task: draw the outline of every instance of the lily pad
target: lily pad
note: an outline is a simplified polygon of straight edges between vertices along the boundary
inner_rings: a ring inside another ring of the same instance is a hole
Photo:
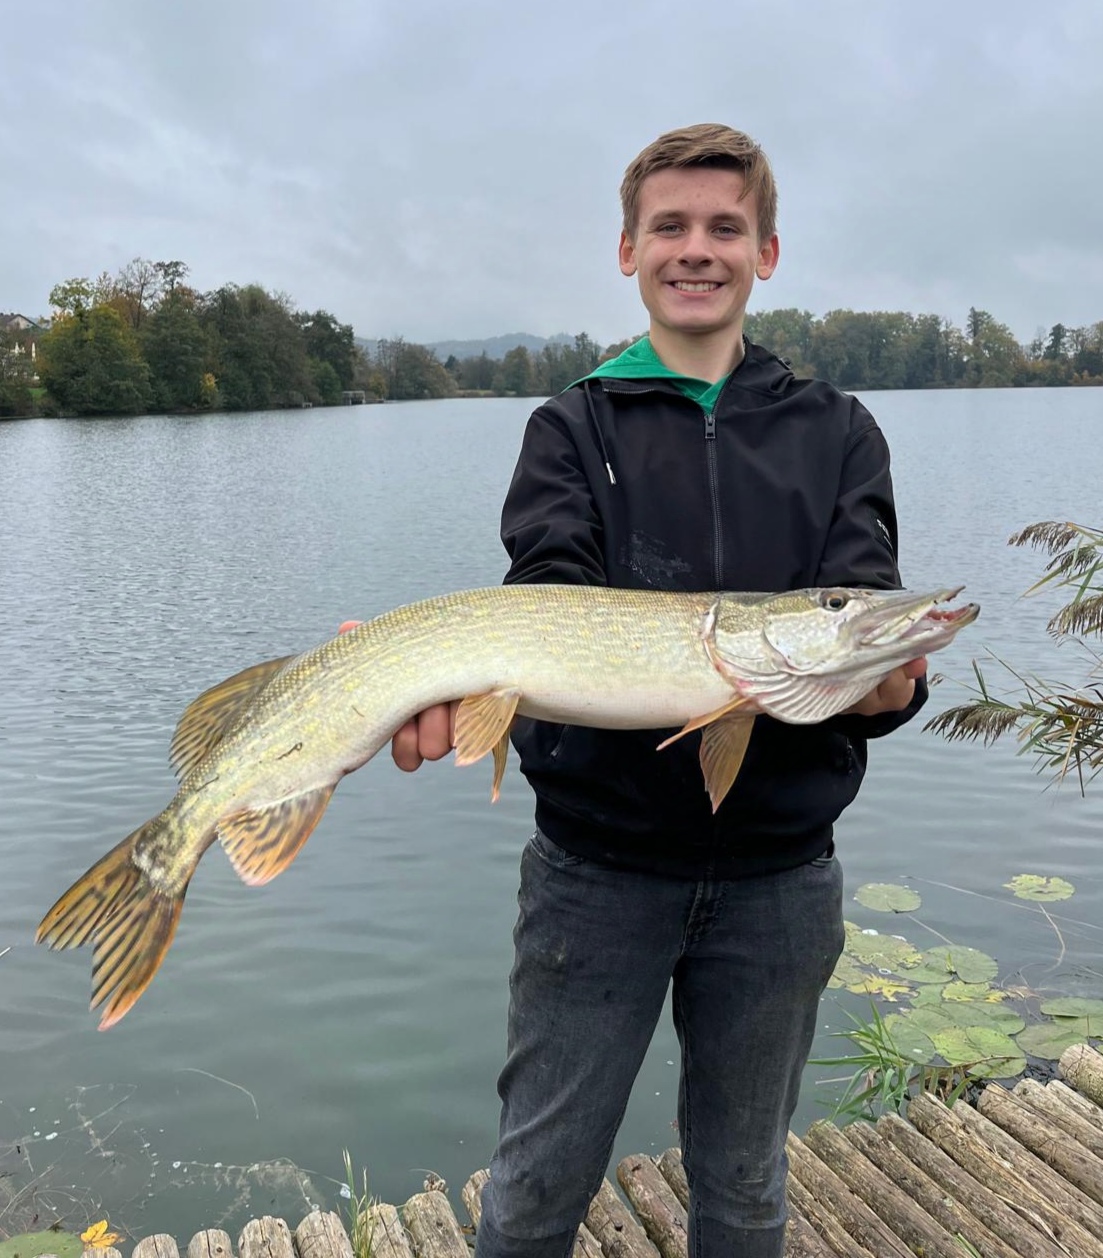
[[[1053,902],[1067,899],[1074,894],[1075,889],[1072,884],[1059,877],[1047,877],[1031,874],[1022,874],[1016,876],[1004,886],[1013,892],[1016,897],[1037,902]]]
[[[859,963],[877,970],[910,978],[901,972],[919,964],[921,954],[908,942],[896,936],[875,932],[863,933],[847,939],[847,952]]]
[[[908,1013],[903,1014],[890,1014],[884,1018],[885,1028],[901,1055],[922,1064],[929,1064],[935,1058],[935,1047],[929,1036],[915,1024],[913,1019]]]
[[[943,1010],[952,1020],[955,1025],[988,1027],[1013,1037],[1025,1028],[1025,1021],[1021,1015],[1013,1009],[1006,1006],[984,1002],[948,1002],[943,1005]]]
[[[921,898],[916,892],[903,886],[892,884],[868,883],[859,887],[855,893],[855,899],[869,909],[887,912],[904,912],[913,911],[921,906]]]
[[[41,1232],[20,1234],[0,1243],[0,1258],[38,1258],[46,1254],[56,1254],[60,1258],[79,1258],[83,1250],[83,1244],[78,1236],[60,1231],[47,1230]]]
[[[1059,997],[1044,1001],[1040,1007],[1043,1013],[1053,1017],[1082,1019],[1095,1026],[1098,1035],[1103,1036],[1103,1000],[1093,998]]]
[[[1015,1037],[1021,1050],[1031,1056],[1045,1060],[1057,1060],[1066,1049],[1074,1045],[1084,1043],[1086,1038],[1083,1032],[1074,1027],[1058,1023],[1039,1023],[1030,1026]]]
[[[932,1038],[936,1049],[949,1065],[967,1067],[970,1074],[979,1077],[1007,1078],[1021,1073],[1026,1068],[1026,1062],[1020,1047],[1013,1039],[999,1031],[988,1027],[956,1027],[935,1034]]]
[[[966,983],[987,983],[998,974],[998,964],[993,958],[975,949],[962,946],[937,946],[922,953],[922,961],[934,967],[944,966],[943,974],[955,977]]]
[[[942,990],[942,999],[951,1002],[965,1002],[972,1003],[979,1002],[996,1004],[1006,999],[1006,993],[985,983],[968,983],[956,981],[946,985]]]

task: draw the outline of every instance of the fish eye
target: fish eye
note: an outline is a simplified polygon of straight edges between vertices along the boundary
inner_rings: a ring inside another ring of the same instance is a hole
[[[843,609],[849,602],[849,596],[839,591],[825,591],[821,596],[821,606],[828,610],[837,611]]]

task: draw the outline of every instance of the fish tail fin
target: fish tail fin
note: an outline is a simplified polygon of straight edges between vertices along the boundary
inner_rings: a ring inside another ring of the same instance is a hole
[[[92,992],[91,1009],[103,1006],[99,1029],[105,1030],[121,1019],[144,992],[159,967],[174,937],[190,873],[175,893],[159,890],[134,860],[137,841],[166,825],[163,815],[146,823],[99,860],[60,897],[41,921],[36,933],[36,942],[45,943],[52,949],[67,949],[93,942]]]

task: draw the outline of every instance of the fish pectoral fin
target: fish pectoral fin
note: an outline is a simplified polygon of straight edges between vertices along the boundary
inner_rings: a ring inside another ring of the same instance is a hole
[[[699,757],[706,787],[715,813],[735,780],[743,762],[755,719],[753,715],[730,715],[715,721],[704,728]]]
[[[282,799],[264,808],[240,811],[223,818],[216,827],[219,839],[234,869],[248,886],[261,886],[273,879],[291,864],[321,818],[336,786],[328,785],[303,794]]]
[[[188,705],[175,729],[170,746],[169,760],[178,778],[182,780],[223,738],[260,692],[295,656],[289,656],[251,666],[205,691]]]
[[[505,687],[479,694],[466,696],[461,702],[456,714],[454,739],[457,765],[470,765],[491,751],[495,752],[496,785],[499,780],[498,775],[499,754],[502,758],[502,771],[509,731],[521,697],[521,690]]]
[[[720,720],[738,709],[751,703],[750,699],[742,695],[736,695],[733,699],[721,707],[698,717],[693,718],[688,722],[676,733],[659,744],[658,750],[662,750],[691,732],[708,726],[712,723]]]

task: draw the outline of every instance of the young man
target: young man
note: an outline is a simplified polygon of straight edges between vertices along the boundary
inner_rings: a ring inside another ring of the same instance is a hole
[[[812,1041],[820,996],[842,948],[841,873],[834,855],[832,824],[857,792],[866,763],[866,740],[903,724],[923,703],[923,660],[899,670],[851,711],[817,726],[792,726],[758,717],[740,776],[715,816],[702,787],[695,736],[656,751],[667,731],[613,732],[519,720],[513,732],[523,771],[535,790],[537,831],[523,854],[500,1131],[477,1237],[477,1258],[564,1258],[608,1163],[614,1138],[670,984],[681,1057],[678,1126],[690,1189],[689,1246],[696,1258],[781,1258],[785,1218],[785,1136]],[[636,279],[651,321],[648,337],[534,411],[501,517],[510,564],[506,582],[566,582],[683,590],[776,590],[829,585],[897,587],[896,526],[885,441],[864,407],[821,381],[797,380],[783,362],[743,338],[744,313],[755,279],[768,280],[777,265],[776,194],[768,161],[750,137],[724,126],[700,125],[664,134],[632,161],[622,184],[621,272]],[[425,712],[396,735],[392,755],[407,770],[451,747],[450,709]]]

